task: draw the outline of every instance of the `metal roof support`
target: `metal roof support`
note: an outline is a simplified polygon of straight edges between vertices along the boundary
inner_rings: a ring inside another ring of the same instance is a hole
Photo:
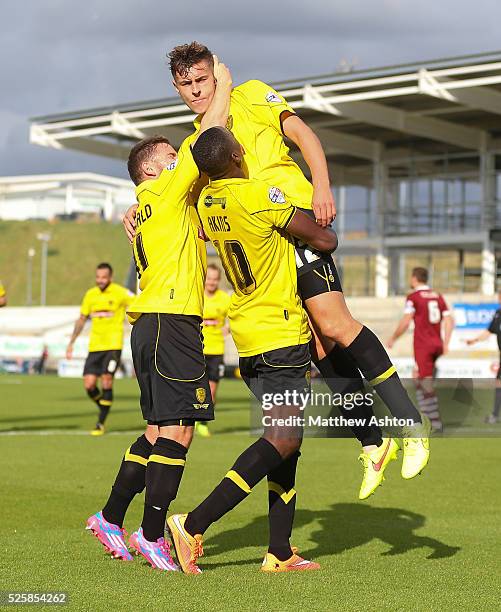
[[[496,265],[493,241],[490,239],[489,232],[485,232],[485,236],[482,251],[481,276],[481,293],[487,296],[493,296],[496,291]]]
[[[389,293],[389,259],[387,250],[384,244],[384,239],[386,219],[386,206],[388,170],[386,165],[382,160],[383,147],[380,146],[374,159],[373,174],[374,187],[376,198],[376,205],[378,213],[378,221],[379,225],[378,232],[380,239],[375,261],[375,293],[376,297],[387,297]]]
[[[116,111],[112,113],[111,126],[111,130],[116,133],[119,134],[135,138],[139,140],[145,138],[146,134],[134,126],[122,113]]]
[[[378,103],[357,100],[356,94],[352,96],[353,101],[341,101],[348,96],[336,96],[326,97],[309,84],[304,89],[302,106],[321,112],[337,115],[342,115],[363,122],[385,128],[449,143],[459,147],[470,149],[479,149],[483,141],[483,134],[481,130],[430,117],[424,117],[414,113],[410,113]]]
[[[359,121],[393,130],[402,132],[429,139],[448,143],[462,148],[478,150],[483,142],[483,134],[481,130],[430,117],[425,117],[372,102],[351,102],[336,105],[343,114]]]
[[[495,114],[501,114],[501,93],[492,89],[481,86],[468,86],[468,81],[440,81],[436,79],[434,75],[424,68],[419,71],[419,88],[421,93],[448,100],[472,108]]]

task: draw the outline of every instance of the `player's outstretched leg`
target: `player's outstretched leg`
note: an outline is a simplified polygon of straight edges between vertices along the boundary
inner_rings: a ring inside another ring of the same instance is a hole
[[[338,406],[342,415],[348,419],[354,419],[363,425],[352,426],[351,430],[362,445],[363,451],[359,457],[363,467],[363,477],[359,493],[359,500],[367,499],[384,480],[384,472],[390,461],[396,458],[398,446],[393,439],[383,439],[381,429],[376,425],[370,424],[371,418],[375,416],[371,406],[365,401],[359,405],[355,404],[349,411],[342,405]],[[365,397],[365,389],[363,380],[353,360],[342,348],[336,344],[327,355],[314,361],[326,383],[334,394],[348,395],[361,394]],[[322,348],[317,341],[316,352],[317,357]]]
[[[143,433],[126,451],[122,461],[108,500],[103,510],[90,517],[87,521],[87,527],[114,557],[132,561],[132,556],[128,553],[124,538],[126,534],[123,528],[123,523],[126,512],[135,495],[142,492],[145,486],[145,478],[146,466],[153,446]]]
[[[437,432],[442,432],[443,426],[439,410],[438,399],[434,389],[432,378],[428,379],[418,379],[415,381],[416,387],[416,395],[418,404],[421,414],[427,416],[430,420],[432,431]]]
[[[103,398],[103,394],[96,384],[92,385],[86,381],[85,384],[88,397],[95,403],[100,413],[102,409],[101,402]],[[94,436],[99,436],[104,434],[104,420],[103,424],[99,424],[99,419],[94,429],[90,433]]]
[[[297,553],[297,548],[289,546],[294,518],[296,499],[295,480],[296,470],[300,453],[298,450],[267,475],[268,483],[269,523],[270,540],[268,551],[265,556],[261,567],[262,571],[272,573],[290,571],[297,571],[319,569],[319,564],[302,558]]]
[[[105,422],[110,412],[113,400],[113,389],[104,389],[103,387],[102,396],[97,403],[99,409],[98,418],[95,429],[91,432],[93,436],[94,435],[102,435],[105,430]]]
[[[173,562],[170,552],[170,548],[164,537],[165,521],[169,505],[175,498],[177,494],[186,462],[187,447],[177,441],[162,436],[162,427],[161,436],[157,440],[149,457],[146,472],[146,487],[144,511],[141,528],[132,534],[130,540],[130,545],[150,563],[152,567],[166,571],[177,571],[177,565]],[[189,438],[188,445],[193,434],[193,425],[185,428]]]
[[[255,485],[282,462],[282,456],[272,443],[261,437],[242,453],[220,483],[216,487],[200,505],[187,515],[172,515],[167,521],[178,560],[184,573],[197,574],[202,572],[197,564],[198,558],[203,555],[203,535],[210,525],[219,519],[245,499]]]
[[[486,417],[485,422],[492,425],[498,423],[501,409],[501,387],[498,379],[496,382],[497,385],[495,390],[494,403],[492,413]]]
[[[194,510],[188,514],[176,514],[169,517],[167,522],[176,551],[176,555],[183,571],[188,574],[198,574],[202,572],[196,563],[203,554],[203,535],[210,525],[219,519],[245,499],[255,485],[265,476],[274,472],[284,461],[283,455],[289,456],[297,451],[301,440],[291,440],[283,441],[283,446],[280,453],[273,443],[262,437],[244,451],[239,457],[223,479],[206,499]],[[289,565],[296,565],[295,553],[291,551],[293,560]],[[282,571],[289,569],[299,569],[298,567],[288,568],[282,563]],[[300,569],[315,569],[312,563],[310,568],[304,567]],[[290,466],[295,468],[296,463],[292,462]],[[284,542],[284,549],[289,544]]]

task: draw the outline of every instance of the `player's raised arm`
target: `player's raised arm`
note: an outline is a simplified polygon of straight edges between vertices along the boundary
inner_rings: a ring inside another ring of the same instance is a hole
[[[218,58],[215,54],[213,57],[214,63],[214,78],[216,82],[216,86],[214,96],[208,109],[204,114],[201,121],[199,135],[209,128],[217,126],[225,127],[228,119],[230,104],[230,97],[232,86],[232,79],[230,71],[224,63],[219,62]]]
[[[329,228],[322,228],[303,212],[296,210],[288,224],[286,229],[288,233],[304,242],[316,250],[327,253],[331,253],[337,248],[338,244],[337,236],[335,232]]]
[[[336,216],[336,208],[334,198],[330,186],[330,180],[326,158],[320,141],[312,129],[301,119],[297,115],[291,114],[283,120],[282,127],[283,133],[295,143],[299,148],[311,172],[314,190],[312,202],[312,206],[317,222],[324,227],[330,223]]]

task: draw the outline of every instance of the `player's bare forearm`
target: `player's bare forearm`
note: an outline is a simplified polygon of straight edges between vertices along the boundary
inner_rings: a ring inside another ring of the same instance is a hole
[[[387,343],[388,347],[391,348],[396,340],[404,334],[407,330],[413,317],[412,318],[412,314],[407,314],[402,317],[394,332]]]
[[[316,250],[327,253],[331,253],[337,248],[338,244],[337,236],[335,232],[329,228],[324,228],[315,223],[312,219],[300,210],[296,210],[287,227],[287,232]]]
[[[70,345],[74,344],[74,343],[82,331],[85,325],[87,318],[86,316],[82,315],[81,315],[77,321],[76,321],[72,335],[69,343]]]
[[[200,130],[199,134],[212,127],[219,126],[225,127],[228,119],[230,104],[230,97],[232,86],[232,79],[230,71],[224,64],[219,62],[217,56],[214,56],[214,77],[217,83],[214,95],[210,105],[208,109],[202,118]]]
[[[291,115],[283,121],[283,133],[294,142],[300,149],[305,161],[310,169],[314,191],[312,201],[312,206],[317,222],[324,227],[333,221],[336,215],[336,208],[334,198],[331,189],[327,161],[320,141],[311,128],[295,115]]]
[[[455,324],[454,318],[450,315],[444,317],[443,324],[443,330],[444,334],[443,339],[444,347],[447,351],[451,338],[452,334]]]
[[[468,345],[472,345],[478,342],[484,341],[485,340],[490,336],[491,332],[487,329],[483,331],[479,334],[479,335],[473,338],[466,340],[466,344]]]
[[[138,204],[136,203],[129,207],[122,219],[122,222],[128,239],[131,244],[135,238],[136,223],[135,219],[138,206]]]
[[[3,307],[7,305],[7,300],[5,296],[1,296],[3,297],[0,297],[0,307]]]

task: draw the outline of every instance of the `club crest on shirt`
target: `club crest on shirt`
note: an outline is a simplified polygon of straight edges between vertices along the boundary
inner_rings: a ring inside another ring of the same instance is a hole
[[[267,102],[272,103],[281,103],[282,101],[280,97],[273,91],[271,91],[267,93],[265,97]]]
[[[276,187],[270,187],[269,192],[269,199],[274,203],[276,203],[281,204],[286,202],[284,195],[280,189]]]

